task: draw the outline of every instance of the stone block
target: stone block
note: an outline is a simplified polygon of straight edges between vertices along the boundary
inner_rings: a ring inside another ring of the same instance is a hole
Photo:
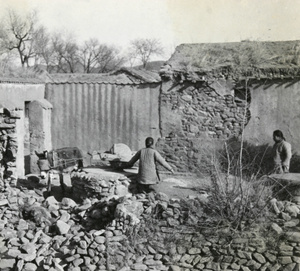
[[[253,255],[254,259],[258,261],[258,262],[262,264],[266,263],[266,259],[265,258],[262,254],[258,253],[254,253]]]
[[[64,235],[62,234],[66,234],[68,233],[70,229],[70,225],[61,220],[58,220],[56,223],[56,227],[59,234]]]
[[[287,234],[286,232],[286,237],[287,241],[292,242],[300,243],[300,232],[288,232]]]
[[[283,257],[278,257],[278,262],[281,264],[285,265],[289,264],[293,262],[291,257],[287,256],[281,256]]]
[[[95,242],[99,244],[104,244],[106,240],[107,239],[103,236],[99,236],[95,237]]]
[[[277,257],[275,255],[268,252],[265,252],[264,255],[267,259],[269,262],[274,263],[276,261]]]
[[[183,96],[182,94],[181,99],[187,102],[191,102],[193,99],[194,98],[190,95],[186,94],[184,95]]]
[[[278,234],[278,235],[283,233],[283,229],[276,223],[272,223],[271,225],[271,229]]]
[[[289,263],[291,264],[287,264],[283,269],[283,271],[295,271],[294,267],[295,268],[296,267],[296,263]]]
[[[16,260],[14,259],[8,259],[2,258],[0,262],[0,270],[11,269],[14,267]]]
[[[73,208],[77,206],[77,203],[73,200],[69,198],[66,198],[66,197],[62,199],[61,203],[61,207],[64,209],[68,209]]]
[[[23,268],[23,271],[34,271],[38,269],[36,268],[38,268],[36,264],[32,263],[26,263]]]
[[[137,264],[133,264],[131,267],[132,270],[137,270],[142,271],[143,270],[147,270],[148,266],[147,268],[147,265],[140,263],[135,263]]]

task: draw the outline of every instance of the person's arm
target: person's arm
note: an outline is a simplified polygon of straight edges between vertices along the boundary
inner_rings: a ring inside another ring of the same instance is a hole
[[[140,159],[140,155],[141,151],[140,150],[131,158],[132,159],[123,166],[121,167],[125,169],[126,168],[130,168],[134,165],[136,161]]]
[[[291,145],[289,143],[285,143],[284,145],[283,143],[283,150],[285,154],[285,157],[283,161],[282,160],[282,165],[285,166],[289,167],[290,163],[290,162],[292,155]]]
[[[173,169],[165,160],[160,154],[158,151],[155,151],[155,161],[157,162],[167,169],[171,172],[174,173],[174,170]]]

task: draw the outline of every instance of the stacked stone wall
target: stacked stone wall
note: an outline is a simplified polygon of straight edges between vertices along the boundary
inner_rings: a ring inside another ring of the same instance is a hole
[[[7,270],[102,270],[115,271],[148,270],[188,271],[201,270],[208,271],[215,270],[242,271],[257,270],[278,271],[299,270],[300,264],[299,212],[291,219],[282,223],[282,231],[278,232],[279,226],[270,231],[275,238],[270,239],[260,231],[258,226],[249,231],[235,232],[227,229],[210,231],[200,230],[196,227],[196,221],[187,208],[183,207],[179,200],[169,199],[167,195],[160,193],[153,197],[141,194],[109,199],[87,199],[81,204],[75,203],[72,199],[64,198],[60,203],[52,196],[45,199],[33,190],[24,191],[11,187],[6,181],[4,186],[0,186],[1,191],[0,202],[0,270]],[[110,211],[111,219],[104,228],[101,223],[106,217],[105,209],[115,206],[115,213]],[[25,216],[24,209],[31,213],[31,217]],[[292,205],[298,208],[297,204]]]
[[[16,120],[20,118],[18,111],[10,111],[6,109],[2,108],[0,111],[0,168],[0,179],[6,176],[14,176],[16,179],[17,173],[16,162],[18,149],[18,145],[16,127]]]
[[[71,176],[73,195],[74,198],[79,201],[82,201],[87,198],[91,198],[100,199],[116,195],[119,196],[123,196],[129,193],[130,180],[127,177],[121,174],[113,174],[115,173],[107,174],[91,174],[84,172],[73,172]]]
[[[183,87],[175,91],[163,92],[161,95],[162,121],[161,119],[163,136],[158,142],[157,147],[163,154],[167,161],[175,167],[179,171],[185,172],[189,171],[193,172],[197,172],[202,149],[206,147],[205,142],[210,141],[209,146],[217,144],[221,141],[230,137],[240,135],[244,124],[246,124],[250,116],[247,101],[234,96],[234,91],[228,92],[222,96],[214,89],[204,84],[199,85],[195,84]],[[164,113],[170,111],[169,115],[166,120]]]

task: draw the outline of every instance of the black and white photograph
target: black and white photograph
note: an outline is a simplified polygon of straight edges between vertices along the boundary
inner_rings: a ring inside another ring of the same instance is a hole
[[[300,0],[0,0],[0,271],[300,271]]]

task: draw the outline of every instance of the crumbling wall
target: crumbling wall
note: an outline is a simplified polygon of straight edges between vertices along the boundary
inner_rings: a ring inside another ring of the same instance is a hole
[[[79,201],[83,201],[87,198],[94,198],[101,199],[112,196],[116,195],[120,196],[124,196],[129,193],[129,189],[130,181],[125,175],[110,172],[106,172],[101,171],[97,172],[97,168],[94,173],[82,172],[73,172],[71,176],[73,197],[74,198]]]
[[[7,109],[2,107],[0,110],[0,179],[3,179],[3,177],[17,177],[20,169],[22,165],[22,159],[20,160],[18,155],[19,151],[18,149],[19,147],[20,136],[18,136],[17,125],[17,120],[21,118],[21,111],[15,111],[11,110],[11,111]],[[21,166],[16,166],[21,163]]]
[[[193,83],[165,83],[162,88],[161,98],[161,126],[162,136],[157,145],[158,149],[162,151],[167,161],[171,163],[178,171],[197,171],[202,149],[210,146],[205,146],[205,141],[214,141],[209,144],[217,144],[218,141],[223,140],[235,135],[239,135],[242,131],[243,123],[247,123],[249,117],[248,104],[246,99],[234,95],[237,90],[235,85],[230,85],[223,82],[215,82],[211,84],[203,83],[191,84]]]
[[[280,219],[272,219],[277,223],[256,224],[250,229],[246,228],[241,231],[223,227],[212,227],[211,220],[204,216],[207,221],[206,227],[197,227],[197,222],[201,217],[203,205],[198,203],[202,199],[188,200],[170,199],[167,195],[160,193],[153,195],[138,194],[134,195],[129,194],[125,197],[111,197],[101,200],[87,198],[82,204],[78,204],[69,198],[63,198],[60,203],[52,196],[46,199],[37,193],[38,189],[24,191],[11,187],[6,182],[4,187],[0,182],[1,195],[0,202],[0,270],[116,270],[120,271],[165,270],[175,271],[180,270],[188,271],[205,270],[209,271],[228,270],[248,271],[253,270],[299,270],[300,265],[299,260],[300,243],[299,224],[299,204],[288,202],[277,202],[282,208]],[[196,213],[191,210],[199,205]],[[104,220],[107,224],[103,225]]]
[[[24,158],[25,152],[24,145],[25,135],[27,131],[25,129],[25,103],[35,100],[44,100],[45,91],[44,93],[45,87],[44,83],[38,82],[34,83],[34,79],[24,80],[24,82],[20,79],[15,78],[11,78],[7,83],[1,80],[0,87],[0,103],[3,108],[7,108],[11,116],[10,125],[14,127],[9,130],[8,128],[0,129],[3,136],[10,135],[6,137],[10,140],[11,144],[17,144],[17,151],[15,159],[14,157],[14,162],[10,161],[10,164],[14,164],[14,168],[13,173],[16,177],[20,177],[24,176],[25,172],[24,167]],[[38,113],[36,117],[42,117]],[[2,140],[1,144],[4,144],[5,140]],[[0,125],[4,125],[4,120]],[[17,118],[15,114],[18,114]],[[11,117],[15,115],[15,118]],[[14,136],[14,139],[11,138]],[[18,109],[17,111],[14,109]],[[15,143],[11,143],[14,141]]]

